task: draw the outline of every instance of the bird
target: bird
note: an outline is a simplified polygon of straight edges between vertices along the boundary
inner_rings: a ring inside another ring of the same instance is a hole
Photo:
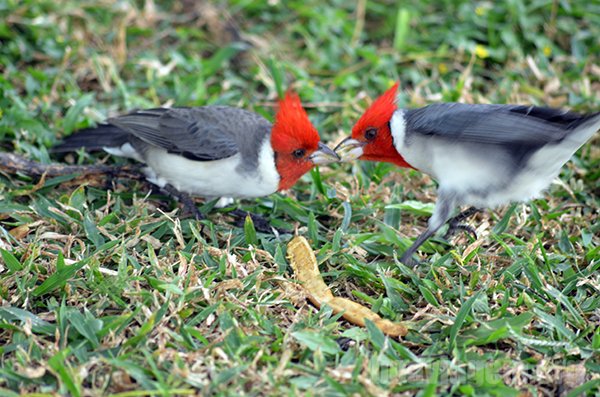
[[[104,151],[112,155],[130,158],[145,164],[143,171],[147,180],[181,202],[201,220],[202,216],[191,200],[190,195],[210,199],[221,198],[217,204],[228,205],[235,198],[252,198],[270,195],[275,192],[291,188],[299,178],[316,166],[338,161],[338,155],[321,141],[317,130],[310,121],[298,95],[290,90],[279,101],[273,124],[258,114],[239,108],[227,106],[178,107],[135,110],[126,114],[110,118],[95,127],[86,128],[69,135],[50,150],[55,153],[66,153],[84,149],[88,151]]]
[[[362,160],[392,163],[400,167],[412,168],[430,175],[438,182],[436,205],[426,228],[400,258],[403,264],[413,266],[419,262],[412,258],[420,246],[446,223],[450,223],[450,233],[465,226],[459,222],[482,208],[493,208],[513,202],[523,202],[538,197],[558,175],[561,168],[581,146],[600,129],[600,113],[582,114],[554,108],[513,104],[484,104],[438,103],[419,108],[399,108],[396,99],[399,81],[371,104],[354,125],[350,136],[339,143],[335,149],[342,161]],[[461,206],[470,207],[452,219],[451,215]]]

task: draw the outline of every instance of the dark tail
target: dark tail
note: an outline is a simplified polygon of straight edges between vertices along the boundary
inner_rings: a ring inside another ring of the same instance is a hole
[[[117,127],[110,124],[100,124],[97,127],[82,129],[69,136],[65,137],[63,141],[50,149],[51,153],[63,153],[76,151],[83,148],[87,151],[99,151],[106,147],[119,147],[128,142],[129,133],[125,132]]]

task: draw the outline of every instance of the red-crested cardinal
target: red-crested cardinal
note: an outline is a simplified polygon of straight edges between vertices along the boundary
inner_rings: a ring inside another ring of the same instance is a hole
[[[441,103],[415,109],[399,109],[396,103],[397,83],[367,108],[352,130],[352,135],[340,143],[335,149],[343,161],[362,160],[389,162],[399,166],[413,168],[431,175],[439,184],[437,202],[427,228],[404,253],[400,260],[404,263],[414,265],[412,256],[422,244],[450,219],[451,214],[458,206],[467,205],[474,207],[457,216],[457,220],[473,212],[474,208],[493,207],[516,201],[524,201],[537,197],[558,175],[561,168],[579,148],[600,129],[600,113],[584,115],[562,110],[535,106],[484,104]],[[451,221],[451,227],[461,226]]]
[[[209,198],[246,198],[263,196],[292,187],[297,180],[315,165],[339,161],[338,156],[327,146],[321,142],[317,131],[311,123],[296,93],[288,92],[279,104],[273,124],[257,114],[241,109],[224,106],[161,108],[134,111],[128,114],[111,118],[96,127],[83,129],[65,138],[63,142],[53,148],[53,152],[70,152],[83,148],[88,151],[103,150],[111,154],[131,158],[146,164],[144,170],[147,180],[181,199],[177,193],[189,194]]]

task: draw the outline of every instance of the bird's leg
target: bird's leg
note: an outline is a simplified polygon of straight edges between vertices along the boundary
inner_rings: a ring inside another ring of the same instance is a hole
[[[444,238],[448,239],[452,236],[458,231],[462,230],[472,235],[477,240],[477,235],[475,230],[472,226],[465,224],[461,223],[466,219],[481,211],[481,210],[475,207],[469,207],[469,208],[461,212],[457,215],[449,220],[449,226],[448,230],[445,235]]]
[[[290,231],[282,229],[277,229],[270,225],[269,221],[265,218],[259,215],[248,212],[241,209],[236,209],[227,213],[237,219],[236,226],[243,227],[246,216],[250,216],[253,222],[255,228],[258,232],[265,233],[273,233],[273,229],[282,234]]]
[[[400,259],[401,262],[407,266],[414,267],[418,265],[419,261],[414,259],[412,257],[420,246],[439,229],[440,226],[433,228],[430,226],[421,234],[417,238],[409,248],[405,251]]]
[[[182,204],[184,210],[193,215],[197,220],[202,220],[206,217],[199,211],[192,198],[188,194],[181,192],[169,184],[160,189],[166,194],[171,197],[175,199]]]
[[[267,233],[273,233],[274,230],[281,234],[289,232],[289,231],[272,227],[267,219],[259,215],[255,214],[240,209],[236,209],[226,213],[237,219],[235,225],[239,227],[243,227],[246,216],[249,214],[253,222],[255,228],[258,232]],[[175,199],[183,205],[185,211],[192,214],[197,220],[202,220],[207,218],[198,209],[192,199],[188,194],[181,192],[168,183],[160,190],[170,197]]]
[[[400,259],[401,262],[407,266],[413,267],[418,265],[418,261],[412,258],[420,246],[436,232],[439,228],[445,224],[448,219],[451,212],[455,206],[456,201],[456,197],[455,193],[440,189],[438,198],[434,212],[429,220],[427,229],[420,235],[417,238],[409,248],[405,251]]]
[[[247,215],[250,215],[256,230],[263,233],[273,233],[273,228],[267,219],[259,215],[255,214],[240,209],[236,209],[226,213],[236,219],[235,225],[239,227],[243,227]],[[225,196],[219,198],[213,207],[219,209],[227,207],[235,202],[234,198]],[[277,229],[280,233],[284,232]]]
[[[273,229],[282,234],[289,231],[272,227],[267,219],[259,215],[255,214],[240,209],[236,209],[226,213],[237,219],[235,225],[239,227],[243,227],[246,216],[249,214],[253,222],[255,228],[258,232],[267,233],[273,233]],[[164,193],[180,202],[183,206],[184,210],[193,215],[198,220],[202,220],[207,218],[197,208],[192,198],[188,194],[181,192],[169,184],[160,189]]]

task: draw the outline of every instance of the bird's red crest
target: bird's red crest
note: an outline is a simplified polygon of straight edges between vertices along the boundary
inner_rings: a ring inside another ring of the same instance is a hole
[[[368,109],[364,113],[354,126],[352,130],[352,134],[353,138],[358,139],[360,135],[362,135],[367,128],[374,127],[378,127],[387,123],[391,118],[397,107],[396,102],[396,98],[399,82],[396,82],[392,87],[374,101]]]
[[[279,106],[271,133],[271,144],[275,153],[276,165],[280,177],[279,190],[288,189],[303,175],[313,167],[313,163],[309,158],[310,154],[317,150],[320,139],[317,129],[311,123],[306,112],[302,106],[300,99],[297,94],[288,91],[284,99],[279,101]],[[294,152],[300,151],[304,154],[300,157],[294,156]]]
[[[283,99],[279,101],[279,105],[271,135],[271,143],[275,152],[286,152],[294,150],[298,148],[302,148],[308,151],[313,151],[317,149],[320,140],[318,132],[309,119],[307,114],[302,105],[299,96],[292,91],[288,91]]]
[[[352,129],[352,138],[363,143],[363,152],[359,159],[370,161],[379,161],[390,162],[402,167],[411,167],[398,152],[395,148],[390,128],[390,122],[393,115],[397,109],[396,100],[396,96],[399,85],[398,81],[381,96],[374,101],[361,117]],[[370,138],[366,134],[375,131],[375,135]]]

